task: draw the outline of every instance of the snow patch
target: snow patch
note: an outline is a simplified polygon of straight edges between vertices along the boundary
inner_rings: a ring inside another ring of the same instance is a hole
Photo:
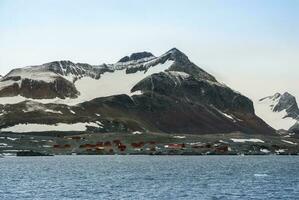
[[[35,132],[54,131],[86,131],[87,127],[87,126],[100,127],[99,124],[92,122],[88,122],[90,123],[78,123],[70,124],[62,123],[58,123],[54,125],[40,124],[29,124],[31,123],[25,124],[20,124],[10,127],[1,129],[2,132],[18,132],[22,133],[31,132]]]
[[[96,121],[96,123],[100,126],[98,127],[103,127],[104,126],[103,123],[99,122],[101,121]]]
[[[7,141],[8,140],[14,141],[18,139],[18,138],[7,137]]]
[[[46,112],[58,114],[64,114],[60,111],[57,111],[49,109],[45,109],[47,110],[43,110]]]
[[[260,149],[260,152],[265,153],[269,153],[271,152],[267,149]]]
[[[168,71],[168,73],[172,75],[173,76],[174,76],[185,79],[189,77],[190,77],[190,75],[184,72],[178,71]]]
[[[69,108],[70,113],[75,115],[77,113]]]
[[[241,121],[243,120],[239,119],[232,115],[230,115],[221,111],[217,109],[218,112],[227,118],[233,121],[234,122]]]
[[[132,68],[136,67],[136,65],[147,62],[154,60],[157,57],[151,56],[149,57],[147,57],[136,60],[133,60],[125,62],[119,62],[115,64],[109,65],[110,68],[115,69],[117,69]]]
[[[283,142],[294,145],[297,145],[297,143],[290,141],[286,140],[282,140]]]
[[[231,138],[232,141],[238,143],[252,142],[257,143],[264,143],[264,141],[260,139],[253,139],[255,138],[249,139],[239,139]]]
[[[26,109],[23,110],[24,113],[28,112],[32,112],[41,110],[45,110],[45,107],[42,105],[36,102],[32,101],[27,101],[26,104]]]
[[[46,109],[46,107],[44,105],[34,101],[27,101],[26,104],[26,109],[22,110],[24,113],[38,111],[42,111],[50,113],[60,114],[64,114],[60,111],[58,111],[50,109]]]
[[[287,150],[283,149],[279,149],[274,151],[277,153],[283,153]]]
[[[131,93],[130,96],[137,95],[142,95],[144,93],[140,90],[138,90],[136,91]]]
[[[29,79],[39,81],[43,81],[49,83],[54,81],[59,75],[53,72],[49,71],[45,69],[41,69],[40,67],[34,66],[30,66],[28,67],[20,68],[12,70],[8,75],[3,78],[10,77],[15,77],[19,76],[23,79]]]
[[[163,72],[167,75],[168,75],[169,78],[174,82],[175,86],[180,85],[181,85],[182,80],[187,79],[189,76],[190,78],[190,75],[184,72],[174,71],[165,71],[167,72]]]
[[[229,144],[228,143],[228,142],[221,140],[218,141],[221,143]]]
[[[134,135],[139,135],[143,133],[139,131],[135,131],[131,133]]]
[[[186,136],[173,136],[173,138],[182,139],[186,138]]]
[[[44,148],[51,148],[53,146],[47,145],[43,145]]]
[[[75,82],[75,86],[80,93],[80,96],[76,99],[71,100],[68,104],[76,104],[94,99],[95,98],[123,94],[131,95],[131,89],[139,82],[148,76],[157,73],[164,71],[170,67],[173,63],[173,61],[167,61],[163,64],[159,64],[155,66],[151,67],[146,71],[138,71],[134,73],[126,74],[126,69],[118,70],[111,72],[107,72],[101,75],[101,78],[97,80],[89,77],[85,77]]]
[[[6,147],[9,146],[5,143],[0,143],[0,148],[2,147]]]
[[[16,104],[25,101],[33,101],[44,104],[54,103],[55,104],[62,104],[62,99],[58,98],[48,99],[38,99],[26,98],[20,95],[16,96],[10,97],[0,97],[0,104],[4,105],[7,104]],[[63,100],[66,101],[67,101],[67,99]]]
[[[235,121],[233,117],[232,116],[225,113],[221,113],[228,118],[233,120],[234,121]]]

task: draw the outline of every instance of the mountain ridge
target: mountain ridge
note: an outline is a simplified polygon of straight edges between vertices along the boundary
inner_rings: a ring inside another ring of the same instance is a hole
[[[254,134],[274,134],[274,130],[262,120],[256,116],[252,101],[248,98],[217,81],[215,77],[191,62],[185,54],[177,49],[173,48],[160,56],[155,58],[152,53],[135,53],[114,64],[91,65],[66,61],[56,61],[36,66],[31,66],[14,70],[0,80],[0,130],[5,131],[21,130],[20,127],[51,126],[58,124],[66,126],[67,124],[86,125],[86,131],[97,132],[107,132],[154,131],[168,133],[183,133],[198,134],[223,133],[239,131]],[[30,109],[27,108],[30,102]]]

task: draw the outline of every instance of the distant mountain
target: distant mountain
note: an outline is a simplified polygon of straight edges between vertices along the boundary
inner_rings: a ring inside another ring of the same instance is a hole
[[[297,125],[296,125],[296,121],[298,125],[299,117],[299,110],[297,102],[295,97],[287,92],[283,93],[284,94],[277,93],[272,96],[270,96],[260,99],[258,103],[256,105],[256,109],[257,115],[263,118],[266,122],[272,126],[277,129],[283,129],[288,130],[295,131]],[[299,126],[298,129],[299,131]]]
[[[114,64],[91,65],[66,61],[57,61],[35,66],[14,69],[0,80],[0,128],[3,132],[7,131],[18,132],[68,131],[113,132],[151,131],[169,133],[187,133],[194,134],[217,133],[226,133],[238,131],[254,134],[273,134],[274,130],[254,114],[253,101],[219,82],[211,75],[191,62],[186,55],[174,47],[162,55],[158,57],[148,52],[135,53],[129,56],[124,57]]]

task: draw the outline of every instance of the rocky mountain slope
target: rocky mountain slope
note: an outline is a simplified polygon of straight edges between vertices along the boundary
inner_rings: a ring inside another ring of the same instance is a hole
[[[44,132],[63,131],[82,132],[86,131],[95,132],[120,132],[151,131],[169,133],[189,133],[193,134],[224,133],[239,131],[254,134],[273,134],[274,130],[258,117],[255,114],[252,101],[246,97],[219,82],[211,75],[191,62],[185,54],[175,48],[158,57],[148,52],[135,53],[130,56],[126,56],[114,64],[91,65],[66,61],[57,61],[41,65],[22,68],[13,70],[0,80],[0,127],[2,132]]]
[[[278,93],[277,93],[272,96],[270,96],[260,99],[256,106],[257,115],[261,117],[269,124],[273,127],[277,129],[282,129],[289,130],[293,132],[298,132],[299,128],[298,126],[299,116],[299,109],[296,100],[296,98],[292,95],[286,92],[282,94]]]

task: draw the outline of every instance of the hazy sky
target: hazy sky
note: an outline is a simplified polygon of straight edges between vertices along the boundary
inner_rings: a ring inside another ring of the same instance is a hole
[[[133,52],[142,51],[149,51],[156,55],[160,55],[175,46],[188,55],[191,60],[226,84],[252,98],[262,97],[277,92],[288,91],[295,94],[299,100],[299,0],[293,0],[246,0],[221,0],[217,1],[209,0],[204,1],[196,0],[117,0],[96,1],[56,0],[0,0],[0,74],[4,75],[13,68],[44,63],[55,60],[71,60],[75,62],[86,62],[91,64],[112,63],[124,56]]]

